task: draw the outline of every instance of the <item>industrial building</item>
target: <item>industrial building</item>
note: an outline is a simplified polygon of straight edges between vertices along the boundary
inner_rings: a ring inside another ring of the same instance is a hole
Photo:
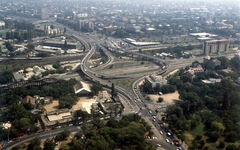
[[[132,45],[137,46],[149,46],[158,45],[161,43],[157,42],[138,42],[135,40],[130,38],[127,38],[123,39],[123,41]]]
[[[221,52],[228,52],[229,50],[229,40],[213,40],[209,41],[205,41],[203,45],[203,51],[204,55],[217,54]]]

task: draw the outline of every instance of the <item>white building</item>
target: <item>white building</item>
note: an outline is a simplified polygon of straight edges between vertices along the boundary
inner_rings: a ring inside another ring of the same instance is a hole
[[[3,29],[5,29],[5,22],[4,21],[0,21],[0,30]]]
[[[147,76],[145,77],[145,81],[149,83],[151,83],[152,87],[153,88],[157,86],[157,84],[161,85],[159,86],[167,84],[167,80],[161,76],[158,76],[154,74],[153,74],[149,76]]]

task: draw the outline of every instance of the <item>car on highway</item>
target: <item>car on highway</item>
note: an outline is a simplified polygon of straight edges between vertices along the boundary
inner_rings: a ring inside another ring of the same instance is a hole
[[[171,136],[171,133],[168,132],[167,135],[170,136]]]
[[[166,141],[168,144],[170,142],[167,138]]]

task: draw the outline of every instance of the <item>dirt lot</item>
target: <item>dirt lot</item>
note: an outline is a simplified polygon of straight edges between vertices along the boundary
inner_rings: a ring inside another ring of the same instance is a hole
[[[161,103],[168,104],[172,104],[178,100],[179,100],[179,94],[177,90],[176,92],[168,94],[161,95],[161,96],[154,94],[149,94],[149,97],[155,102],[157,102],[158,98],[161,97],[165,100]]]
[[[92,103],[95,103],[96,101],[93,97],[89,98],[90,97],[80,97],[79,100],[76,105],[72,106],[72,110],[75,111],[73,110],[78,110],[84,108],[85,108],[88,113],[90,113]],[[58,109],[59,101],[57,100],[53,100],[51,104],[48,104],[43,107],[48,111],[53,111]]]
[[[91,105],[94,103],[96,103],[96,101],[94,97],[89,97],[91,98],[87,97],[81,97],[77,103],[77,104],[72,107],[72,110],[78,110],[84,108],[85,108],[88,113],[91,113]]]
[[[59,101],[57,100],[53,100],[52,103],[46,105],[43,107],[47,110],[45,111],[53,111],[58,109]]]

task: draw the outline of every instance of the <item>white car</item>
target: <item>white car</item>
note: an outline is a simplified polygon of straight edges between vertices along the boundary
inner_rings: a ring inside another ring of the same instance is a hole
[[[161,147],[161,145],[159,144],[156,145],[159,147]]]
[[[150,114],[152,114],[152,111],[149,111]]]
[[[161,132],[160,130],[160,134],[163,134],[162,130]]]
[[[166,142],[169,143],[169,141],[170,140],[166,139]]]

